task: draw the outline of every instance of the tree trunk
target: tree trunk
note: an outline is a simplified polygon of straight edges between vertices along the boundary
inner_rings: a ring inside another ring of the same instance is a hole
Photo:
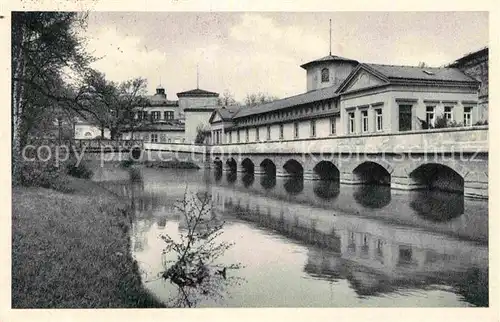
[[[13,28],[12,32],[13,36],[12,43],[12,123],[12,185],[17,185],[22,184],[22,142],[26,140],[22,138],[24,104],[24,84],[18,80],[23,78],[25,73],[26,63],[24,51],[22,47],[26,34],[25,26],[23,17],[18,17],[13,23]],[[17,78],[17,82],[13,80]]]

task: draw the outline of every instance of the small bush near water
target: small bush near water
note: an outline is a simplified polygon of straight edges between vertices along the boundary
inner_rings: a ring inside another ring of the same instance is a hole
[[[68,160],[56,162],[55,158],[49,157],[50,156],[48,151],[42,150],[39,156],[31,155],[27,151],[26,159],[21,161],[22,176],[21,181],[22,185],[30,187],[39,187],[48,188],[64,192],[70,192],[70,190],[67,186],[67,175],[75,177],[88,179],[94,174],[83,162],[77,165],[77,161],[73,154],[70,154],[71,156]],[[54,146],[50,152],[53,157],[55,154],[55,147]],[[48,161],[41,161],[45,159]]]

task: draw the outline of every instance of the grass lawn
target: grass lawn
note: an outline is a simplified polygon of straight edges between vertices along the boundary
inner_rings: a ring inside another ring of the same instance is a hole
[[[50,189],[18,187],[13,188],[12,241],[12,308],[93,308],[112,307],[117,308],[164,307],[142,287],[137,267],[129,251],[130,240],[127,232],[130,225],[130,220],[120,199],[104,189],[87,180],[70,178],[68,185],[74,192],[65,194]]]

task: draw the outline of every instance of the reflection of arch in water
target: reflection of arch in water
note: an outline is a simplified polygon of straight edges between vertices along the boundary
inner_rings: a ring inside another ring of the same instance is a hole
[[[269,190],[274,188],[276,184],[276,178],[275,176],[265,175],[263,176],[261,176],[260,181],[261,186],[266,190]]]
[[[318,163],[317,163],[315,167],[313,169],[314,173],[321,179],[326,180],[338,180],[340,176],[340,172],[339,170],[332,162],[328,161],[322,161]]]
[[[226,177],[227,182],[230,183],[234,183],[236,181],[237,177],[237,176],[236,172],[227,172]]]
[[[223,166],[223,162],[219,159],[221,158],[216,157],[214,160],[214,167],[215,171],[222,171]]]
[[[251,186],[253,184],[254,180],[254,175],[251,173],[245,173],[242,178],[242,181],[245,188],[247,188]]]
[[[214,178],[216,182],[219,182],[221,180],[222,176],[222,169],[219,169],[217,167],[214,171]]]
[[[313,190],[316,196],[324,200],[328,200],[336,198],[339,195],[340,191],[340,185],[339,181],[329,180],[317,180],[313,182]]]
[[[385,185],[390,185],[391,180],[391,176],[387,169],[383,166],[377,163],[370,161],[365,161],[356,167],[353,171],[354,176],[355,176],[357,181],[364,184]]]
[[[304,184],[302,178],[298,177],[292,177],[290,178],[286,178],[284,183],[284,187],[287,192],[292,195],[296,195],[302,192],[304,187]]]
[[[283,168],[287,174],[288,174],[295,177],[302,177],[304,171],[302,165],[297,161],[293,159],[289,159],[283,166]]]
[[[458,192],[463,194],[464,190],[464,179],[457,171],[445,165],[434,163],[428,163],[420,166],[410,172],[410,177],[418,183],[424,186],[429,190],[437,190],[453,192]]]
[[[276,174],[276,166],[273,161],[272,161],[269,159],[264,159],[260,164],[260,168],[263,173],[268,176],[275,176]]]
[[[454,193],[435,191],[414,191],[410,193],[411,199],[410,206],[417,214],[417,215],[427,220],[435,222],[443,222],[448,221],[461,215],[464,213],[464,199],[462,195]]]
[[[354,194],[354,198],[358,204],[366,208],[374,209],[378,209],[382,208],[386,206],[390,203],[391,199],[391,194],[389,186],[363,185],[356,187]]]
[[[234,158],[229,158],[226,162],[226,164],[230,172],[236,172],[237,170],[237,163]]]
[[[241,165],[243,172],[248,173],[254,173],[254,164],[249,158],[245,158],[242,162]]]

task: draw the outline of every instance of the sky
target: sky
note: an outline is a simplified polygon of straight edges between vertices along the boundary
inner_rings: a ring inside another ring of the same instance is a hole
[[[332,54],[357,60],[361,62],[400,65],[416,65],[422,61],[431,66],[439,66],[449,63],[466,54],[488,45],[488,12],[360,12],[278,13],[238,12],[232,13],[196,12],[90,12],[86,34],[88,51],[101,58],[92,66],[104,73],[108,79],[119,82],[136,77],[145,77],[148,81],[148,92],[153,93],[160,83],[166,90],[169,99],[177,99],[176,93],[197,88],[197,64],[199,72],[199,88],[220,93],[228,90],[241,102],[248,93],[264,92],[281,98],[306,92],[306,72],[299,65],[329,54],[329,19],[332,20]]]

